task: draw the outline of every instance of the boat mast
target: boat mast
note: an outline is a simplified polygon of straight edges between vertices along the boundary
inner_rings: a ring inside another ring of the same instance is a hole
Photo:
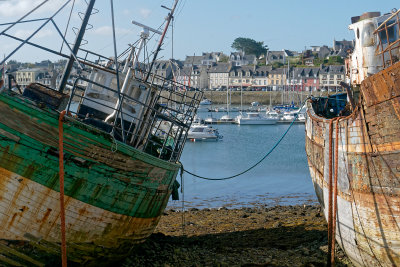
[[[158,44],[157,49],[156,49],[154,54],[153,59],[150,66],[146,77],[143,82],[147,82],[148,79],[152,70],[154,64],[163,43],[164,38],[168,29],[170,23],[173,17],[174,12],[176,8],[177,4],[179,0],[175,0],[175,2],[166,19],[166,25],[163,32]]]
[[[241,69],[240,72],[241,70],[241,108],[240,108],[241,110],[240,111],[242,115],[243,107],[243,103],[242,99],[243,93],[243,76],[242,78],[243,74]]]
[[[76,38],[72,52],[68,61],[66,64],[62,78],[60,84],[58,91],[62,93],[65,88],[67,81],[72,69],[74,61],[74,55],[76,55],[78,51],[80,46],[90,17],[92,12],[93,7],[95,3],[95,0],[90,0],[89,4],[84,17],[79,31]]]

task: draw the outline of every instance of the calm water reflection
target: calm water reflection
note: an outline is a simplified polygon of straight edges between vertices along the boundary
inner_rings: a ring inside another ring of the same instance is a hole
[[[256,167],[243,175],[230,180],[220,181],[214,181],[202,180],[185,173],[183,179],[185,206],[190,207],[212,208],[224,206],[237,207],[255,205],[274,205],[278,204],[285,205],[309,202],[316,202],[307,164],[305,149],[304,124],[293,126],[287,135],[274,152]],[[187,142],[182,155],[181,161],[186,169],[196,174],[208,177],[219,178],[234,175],[250,167],[262,158],[274,145],[286,130],[289,125],[282,124],[270,126],[265,125],[214,125],[224,137],[222,142]],[[179,201],[170,201],[169,207],[176,208],[183,204]],[[207,117],[207,111],[199,114],[203,118]]]

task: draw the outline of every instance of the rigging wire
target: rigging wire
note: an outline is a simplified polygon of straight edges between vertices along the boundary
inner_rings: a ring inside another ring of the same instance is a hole
[[[178,5],[178,10],[176,15],[174,16],[175,18],[179,16],[183,9],[186,3],[186,0],[182,0],[184,1],[181,1],[179,7]]]
[[[257,162],[245,170],[239,173],[227,177],[217,178],[212,178],[199,175],[185,169],[184,168],[182,162],[181,165],[181,171],[189,174],[197,178],[203,179],[206,180],[225,180],[232,179],[239,176],[244,174],[254,168],[267,158],[275,149],[277,147],[287,134],[293,125],[296,120],[298,116],[298,115],[303,108],[306,102],[309,98],[307,98],[302,104],[301,108],[300,108],[299,112],[296,113],[295,117],[288,127],[286,131],[284,133],[271,149]]]
[[[69,16],[65,30],[64,34],[63,39],[60,50],[60,52],[61,54],[63,49],[64,43],[64,42],[68,29],[72,15],[73,9],[74,9],[75,1],[76,0],[73,0],[73,1],[70,12]]]

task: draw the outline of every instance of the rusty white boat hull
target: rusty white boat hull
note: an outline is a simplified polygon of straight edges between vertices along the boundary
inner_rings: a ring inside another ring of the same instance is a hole
[[[390,67],[364,80],[361,85],[360,91],[360,101],[355,110],[350,116],[340,119],[338,141],[335,137],[336,123],[333,123],[333,144],[338,143],[338,165],[338,182],[336,235],[336,240],[354,264],[358,266],[400,266],[400,260],[400,90],[400,61]],[[329,120],[316,115],[310,100],[308,104],[306,127],[306,150],[310,172],[318,199],[324,210],[325,216],[328,220],[329,191],[328,187],[329,171]]]

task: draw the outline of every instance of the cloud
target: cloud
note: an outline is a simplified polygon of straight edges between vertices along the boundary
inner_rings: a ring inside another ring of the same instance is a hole
[[[149,9],[143,8],[142,7],[139,11],[143,18],[148,18],[150,16],[151,12],[151,10]]]
[[[124,9],[122,12],[123,14],[127,16],[130,15],[131,15],[132,11],[131,13],[131,10],[127,9]]]
[[[88,33],[90,33],[92,32],[97,35],[104,35],[111,36],[112,34],[112,27],[110,26],[103,26],[98,28],[97,28],[92,31],[88,31]],[[116,28],[115,31],[117,35],[121,35],[131,33],[132,31],[128,29],[120,28]]]
[[[25,39],[31,35],[34,31],[35,30],[29,29],[31,30],[25,29],[27,30],[17,30],[14,34],[14,36],[19,37],[17,38]],[[33,38],[37,39],[38,38],[43,38],[51,36],[55,33],[54,32],[50,30],[46,29],[42,29],[42,30],[35,34]]]
[[[21,16],[27,13],[37,6],[43,2],[43,0],[6,0],[4,1],[0,1],[0,17],[10,17]],[[43,12],[55,11],[61,7],[61,5],[65,3],[65,0],[50,0],[32,14],[44,13]]]

